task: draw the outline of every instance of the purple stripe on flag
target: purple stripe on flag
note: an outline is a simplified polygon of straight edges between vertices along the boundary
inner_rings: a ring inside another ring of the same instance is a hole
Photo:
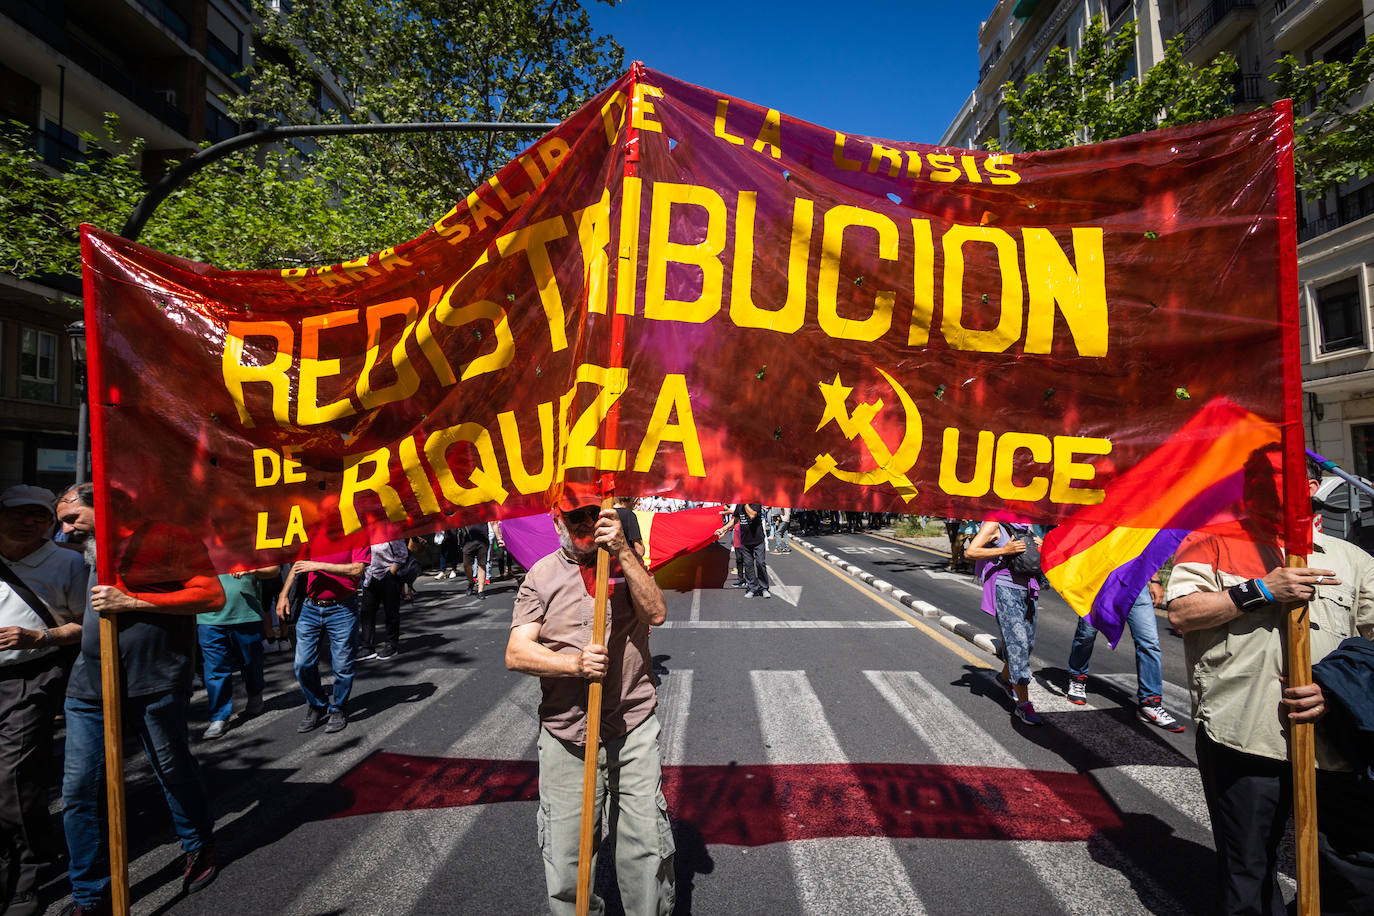
[[[1140,554],[1112,571],[1096,595],[1087,620],[1107,637],[1114,649],[1123,634],[1131,607],[1154,573],[1160,569],[1190,532],[1212,521],[1227,508],[1240,500],[1243,488],[1244,471],[1238,471],[1210,485],[1187,503],[1170,520],[1172,527],[1160,530]]]
[[[1110,644],[1114,649],[1123,634],[1127,616],[1136,599],[1154,574],[1167,561],[1190,531],[1189,529],[1164,529],[1156,534],[1138,556],[1112,571],[1095,597],[1092,608],[1087,617],[1088,621],[1108,638]]]

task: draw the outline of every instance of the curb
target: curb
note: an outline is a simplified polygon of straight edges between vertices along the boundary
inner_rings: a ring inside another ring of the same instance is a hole
[[[973,625],[940,609],[926,601],[920,599],[884,580],[878,578],[854,564],[800,537],[792,536],[791,540],[827,562],[905,606],[923,617],[935,619],[942,628],[960,637],[978,649],[998,659],[1002,659],[1002,639],[998,636],[980,631]]]

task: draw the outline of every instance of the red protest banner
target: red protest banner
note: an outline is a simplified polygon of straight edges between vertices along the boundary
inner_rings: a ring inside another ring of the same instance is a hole
[[[844,135],[647,70],[628,74],[523,153],[412,242],[339,265],[277,272],[227,272],[173,258],[91,229],[85,233],[88,324],[96,350],[94,446],[102,481],[128,496],[129,511],[182,527],[204,542],[217,569],[241,568],[493,516],[539,511],[564,479],[613,474],[618,492],[973,517],[998,506],[1030,520],[1089,519],[1110,485],[1221,396],[1280,429],[1299,421],[1283,411],[1282,376],[1281,155],[1292,146],[1290,117],[1277,109],[1095,145],[1037,154],[995,154]]]

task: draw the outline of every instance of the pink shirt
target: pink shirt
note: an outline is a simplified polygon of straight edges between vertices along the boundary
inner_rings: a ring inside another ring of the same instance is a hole
[[[349,599],[355,594],[358,587],[358,578],[349,577],[323,572],[313,572],[308,574],[306,593],[310,599],[318,601],[340,601]],[[362,563],[365,567],[370,561],[370,545],[348,551],[310,558],[318,562],[335,564]]]
[[[614,582],[608,599],[606,644],[609,656],[608,671],[603,679],[602,738],[620,738],[648,718],[656,706],[656,694],[650,674],[649,626],[636,617],[627,584]],[[582,568],[560,549],[536,562],[525,577],[515,601],[512,628],[536,621],[541,624],[538,643],[562,655],[576,655],[589,643],[595,603]],[[578,677],[542,677],[541,725],[557,738],[585,746],[588,680]]]

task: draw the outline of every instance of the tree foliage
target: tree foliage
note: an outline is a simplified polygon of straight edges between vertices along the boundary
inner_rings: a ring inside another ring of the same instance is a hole
[[[1301,66],[1291,54],[1281,58],[1272,78],[1281,95],[1292,99],[1298,113],[1295,142],[1297,184],[1306,193],[1319,195],[1342,183],[1363,178],[1374,172],[1374,104],[1355,110],[1364,100],[1374,78],[1374,36],[1370,36],[1350,62],[1331,60]]]
[[[282,16],[260,4],[261,25],[248,94],[230,102],[232,115],[245,123],[327,123],[343,121],[559,121],[619,74],[624,55],[612,39],[595,36],[578,0],[299,0]],[[309,141],[239,153],[206,167],[161,204],[139,241],[177,255],[229,268],[251,269],[339,262],[413,238],[534,139],[530,133],[368,136]],[[146,189],[139,162],[142,141],[120,142],[111,116],[103,136],[83,138],[101,151],[58,173],[35,162],[29,127],[11,124],[0,142],[0,270],[20,276],[79,272],[77,228],[82,221],[117,232]],[[332,104],[322,104],[320,72],[328,72]]]
[[[1164,57],[1139,79],[1128,76],[1135,55],[1136,23],[1129,20],[1108,36],[1099,17],[1094,17],[1085,30],[1081,46],[1072,60],[1066,48],[1058,47],[1049,52],[1043,70],[1026,76],[1019,90],[1010,82],[1003,88],[1011,142],[1025,151],[1056,149],[1083,143],[1098,142],[1156,129],[1229,115],[1239,66],[1228,53],[1199,68],[1184,61],[1181,36],[1169,41]]]

